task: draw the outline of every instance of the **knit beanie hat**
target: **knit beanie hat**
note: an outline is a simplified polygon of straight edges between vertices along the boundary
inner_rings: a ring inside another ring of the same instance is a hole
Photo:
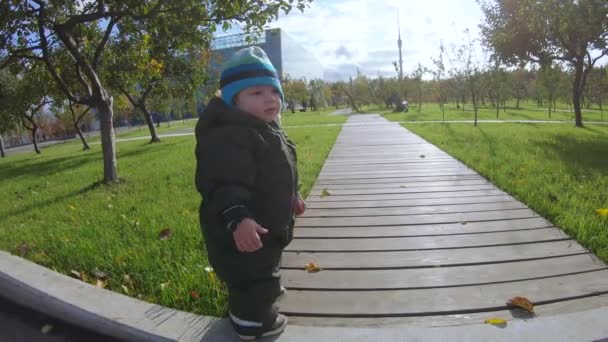
[[[279,92],[282,102],[284,102],[284,96],[276,70],[263,50],[257,46],[253,46],[236,51],[232,56],[225,64],[220,79],[220,85],[223,101],[232,106],[234,97],[241,91],[249,87],[261,85],[268,85],[273,87]]]

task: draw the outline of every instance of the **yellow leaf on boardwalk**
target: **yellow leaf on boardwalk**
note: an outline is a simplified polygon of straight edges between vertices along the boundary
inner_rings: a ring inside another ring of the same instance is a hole
[[[601,216],[608,216],[608,208],[598,208],[600,209],[596,209],[596,213]]]
[[[507,321],[503,319],[499,318],[491,318],[487,319],[483,322],[487,324],[498,325],[498,326],[503,325],[503,326],[507,324]]]
[[[323,189],[320,196],[323,197],[330,196],[331,194],[331,192],[326,189]]]
[[[313,262],[311,262],[305,265],[305,269],[310,273],[315,273],[321,271],[321,268]]]

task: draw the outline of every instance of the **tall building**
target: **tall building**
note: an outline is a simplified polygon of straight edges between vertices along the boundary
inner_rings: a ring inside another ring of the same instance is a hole
[[[212,51],[220,56],[220,61],[212,67],[219,69],[222,63],[221,60],[226,60],[236,51],[242,48],[254,45],[258,46],[264,50],[275,67],[280,77],[284,77],[288,74],[292,78],[304,78],[308,81],[315,79],[319,79],[323,77],[323,69],[320,63],[312,54],[297,43],[284,31],[279,28],[265,30],[259,37],[250,36],[251,42],[247,41],[247,34],[238,34],[219,37],[215,38],[212,43]]]
[[[399,15],[398,17],[398,38],[399,58],[399,79],[402,80],[403,78],[403,69],[402,50],[402,42],[400,34],[400,28]]]

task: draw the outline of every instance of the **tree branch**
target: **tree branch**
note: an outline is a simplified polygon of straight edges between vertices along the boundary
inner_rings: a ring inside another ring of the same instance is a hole
[[[138,106],[138,105],[127,91],[122,87],[120,87],[119,90],[124,94],[125,94],[129,101],[133,106],[133,107],[137,108]]]
[[[90,85],[87,83],[82,74],[82,70],[80,65],[78,64],[76,64],[77,72],[77,76],[79,81],[87,93],[88,97],[92,95],[92,91]]]
[[[75,102],[81,102],[81,99],[78,99],[69,89],[67,85],[63,79],[58,75],[55,69],[50,60],[50,57],[48,49],[48,42],[44,30],[45,10],[44,6],[41,2],[37,0],[32,0],[40,5],[39,14],[37,19],[38,23],[38,32],[40,37],[43,54],[43,58],[42,59],[54,80],[55,80],[61,89],[69,100]]]
[[[109,23],[103,38],[96,50],[93,60],[93,70],[97,70],[100,61],[101,53],[111,34],[111,32],[116,22],[114,17],[112,17]],[[99,1],[102,5],[99,6],[103,6],[103,1]]]

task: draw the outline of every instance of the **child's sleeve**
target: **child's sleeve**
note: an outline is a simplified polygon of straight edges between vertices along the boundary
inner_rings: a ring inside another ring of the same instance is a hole
[[[197,171],[196,182],[198,190],[202,193],[204,202],[212,212],[222,217],[227,230],[233,231],[244,218],[254,218],[248,208],[251,197],[252,189],[255,183],[256,169],[254,154],[251,145],[238,134],[236,138],[227,134],[219,135],[200,141],[196,148],[197,160]]]

